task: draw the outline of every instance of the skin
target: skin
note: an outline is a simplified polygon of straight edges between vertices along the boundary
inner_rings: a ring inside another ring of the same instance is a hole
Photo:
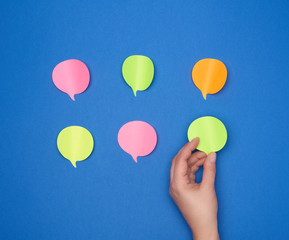
[[[215,181],[216,167],[216,153],[211,153],[207,156],[204,152],[199,151],[192,153],[195,150],[199,143],[199,138],[195,138],[184,146],[173,159],[172,162],[170,174],[170,187],[169,191],[170,195],[178,207],[192,231],[193,237],[194,240],[219,240],[217,218],[218,204],[214,185]],[[195,183],[195,174],[202,165],[203,167],[203,172],[202,183]]]

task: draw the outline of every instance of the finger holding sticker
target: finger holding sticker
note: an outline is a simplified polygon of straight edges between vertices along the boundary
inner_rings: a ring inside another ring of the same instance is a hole
[[[208,94],[214,94],[220,91],[223,87],[226,81],[227,77],[227,71],[226,67],[222,61],[215,59],[211,59],[207,58],[209,59],[203,59],[197,62],[193,68],[192,73],[192,77],[193,81],[199,90],[201,91],[204,98],[206,100],[207,93]]]
[[[89,84],[90,80],[90,75],[89,71],[87,67],[82,61],[75,59],[70,59],[57,64],[53,71],[52,76],[53,83],[54,83],[57,88],[63,92],[67,93],[74,102],[75,100],[74,95],[79,94],[85,91],[87,88]]]
[[[141,121],[132,121],[127,123],[121,127],[118,133],[118,142],[121,148],[126,152],[131,155],[135,162],[137,162],[137,157],[140,156],[145,156],[150,154],[154,149],[156,145],[157,141],[157,135],[155,129],[149,124],[145,122]]]
[[[137,91],[143,91],[147,89],[150,85],[153,79],[154,75],[154,67],[153,63],[150,58],[140,55],[133,55],[131,56],[127,57],[122,66],[122,73],[124,78],[126,82],[132,89],[135,96]]]
[[[88,158],[90,155],[93,149],[94,145],[94,141],[92,136],[90,132],[86,129],[80,126],[71,126],[63,129],[59,134],[57,140],[57,146],[59,151],[62,155],[62,156],[70,161],[75,168],[76,168],[76,162],[78,161],[82,161]]]
[[[225,146],[227,139],[227,131],[224,125],[219,119],[210,116],[206,116],[197,119],[191,123],[188,129],[188,137],[189,141],[190,141],[198,136],[200,140],[197,149],[206,153],[207,155],[212,152],[216,152],[220,150]]]

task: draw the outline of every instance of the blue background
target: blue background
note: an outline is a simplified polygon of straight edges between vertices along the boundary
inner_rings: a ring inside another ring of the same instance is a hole
[[[173,1],[70,1],[6,1],[1,3],[0,17],[1,37],[0,41],[1,117],[0,212],[0,239],[191,239],[191,232],[168,194],[169,184],[169,171],[172,158],[187,140],[187,128],[192,121],[201,116],[212,115],[223,121],[229,131],[227,146],[218,153],[216,185],[219,207],[219,231],[222,239],[289,239],[289,211],[289,125],[288,98],[289,76],[288,65],[289,45],[289,2],[280,0],[226,1],[201,0]],[[158,134],[158,145],[150,156],[140,158],[137,164],[117,144],[117,134],[120,127],[131,120],[143,120],[153,125]],[[87,128],[94,135],[95,149],[87,161],[78,163],[76,169],[59,154],[56,145],[57,134],[64,128],[71,125],[79,125]],[[75,102],[53,85],[51,77],[53,68],[60,62],[72,58],[79,59],[86,63],[91,73],[91,82],[86,92],[76,96]],[[206,102],[191,80],[191,71],[195,63],[202,58],[216,58],[224,62],[228,70],[228,79],[223,89],[217,95],[209,95]],[[140,54],[150,57],[155,65],[155,79],[147,91],[138,92],[136,99],[132,91],[122,78],[121,67],[126,56]]]

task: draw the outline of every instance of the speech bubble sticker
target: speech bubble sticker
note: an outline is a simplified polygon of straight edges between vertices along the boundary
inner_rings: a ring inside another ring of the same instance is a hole
[[[78,161],[82,161],[88,158],[90,155],[93,149],[94,145],[94,141],[92,136],[90,132],[86,129],[80,126],[71,126],[64,128],[59,134],[57,140],[57,146],[59,151],[62,155],[62,156],[70,161],[75,168],[76,168],[76,162]]]
[[[142,91],[147,89],[150,85],[153,79],[154,75],[154,67],[153,63],[150,58],[140,55],[132,55],[125,59],[125,60],[122,66],[122,73],[124,78],[126,82],[132,89],[135,96],[137,91]]]
[[[137,157],[140,156],[145,156],[150,154],[154,149],[156,145],[157,141],[157,135],[155,129],[149,124],[145,122],[141,121],[132,121],[127,123],[121,127],[118,133],[118,142],[121,148],[126,152],[131,155],[135,162],[137,162]]]
[[[203,59],[199,61],[198,61],[193,68],[192,73],[192,77],[193,81],[199,90],[201,91],[204,98],[206,100],[207,93],[208,94],[214,94],[220,91],[223,87],[226,81],[227,77],[227,71],[226,67],[223,62],[220,61],[216,59]]]
[[[212,152],[216,152],[220,150],[225,146],[227,139],[227,131],[223,123],[218,119],[214,117],[209,116],[205,116],[197,119],[191,123],[188,129],[188,137],[189,141],[190,141],[198,136],[200,140],[197,149],[206,153],[207,155]]]
[[[74,102],[75,100],[74,95],[79,94],[85,91],[87,88],[89,84],[90,80],[90,75],[89,71],[87,67],[82,61],[75,59],[71,59],[59,63],[55,67],[52,74],[52,78],[53,82],[57,88],[63,92],[67,93]]]

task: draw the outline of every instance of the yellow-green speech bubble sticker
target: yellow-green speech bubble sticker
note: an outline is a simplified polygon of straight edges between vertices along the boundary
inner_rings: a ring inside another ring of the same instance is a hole
[[[63,129],[59,134],[57,140],[57,146],[62,156],[69,160],[76,169],[76,162],[78,161],[82,161],[89,157],[93,149],[94,145],[94,141],[92,136],[90,132],[86,129],[82,127],[78,126],[71,126]]]
[[[227,139],[227,131],[224,125],[219,119],[210,116],[206,116],[197,119],[191,123],[188,129],[188,137],[189,141],[197,137],[201,138],[198,146],[197,149],[204,152],[208,154],[212,152],[216,152],[220,150],[225,146]]]
[[[140,55],[133,55],[131,56],[127,57],[122,66],[122,73],[124,78],[127,83],[132,89],[135,96],[137,91],[142,91],[147,89],[150,85],[153,79],[154,73],[154,67],[153,63],[150,58]]]

